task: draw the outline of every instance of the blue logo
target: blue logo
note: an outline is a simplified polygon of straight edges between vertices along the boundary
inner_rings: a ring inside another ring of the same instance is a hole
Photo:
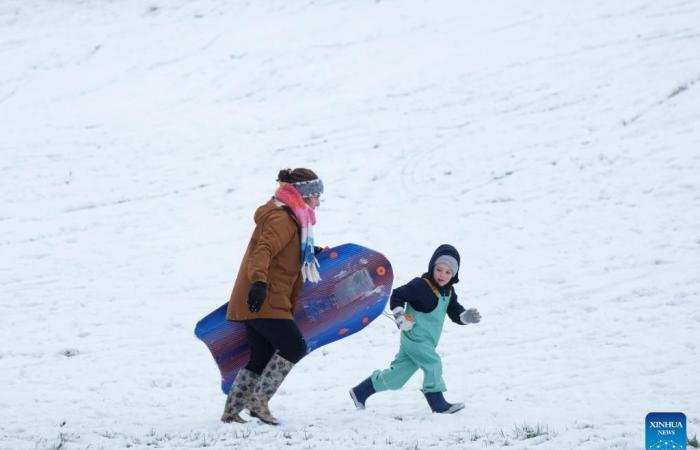
[[[646,450],[687,450],[686,416],[682,413],[656,412],[651,412],[646,417]]]

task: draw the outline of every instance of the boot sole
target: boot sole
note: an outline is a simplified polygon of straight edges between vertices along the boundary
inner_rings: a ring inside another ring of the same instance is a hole
[[[270,425],[274,425],[276,426],[280,424],[280,422],[278,421],[268,421],[264,419],[254,412],[250,410],[249,411],[249,415],[250,413],[251,417],[256,418],[262,422]]]
[[[221,422],[230,424],[234,422],[239,423],[247,423],[247,421],[241,418],[240,415],[236,414],[232,416],[232,417],[224,419],[222,417]]]
[[[465,405],[462,403],[455,403],[457,404],[452,404],[452,406],[448,409],[444,411],[439,412],[435,411],[438,413],[443,414],[452,414],[464,409]]]

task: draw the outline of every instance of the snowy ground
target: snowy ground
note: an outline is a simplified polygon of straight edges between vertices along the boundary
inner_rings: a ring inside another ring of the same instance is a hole
[[[651,411],[682,411],[688,415],[690,436],[700,433],[700,176],[700,1],[398,1],[72,1],[6,0],[0,4],[0,428],[0,449],[235,448],[371,449],[386,448],[643,449],[645,415]],[[446,326],[440,347],[450,401],[466,401],[466,409],[448,418],[431,414],[418,390],[422,378],[416,375],[403,390],[371,397],[366,411],[355,411],[346,391],[376,368],[384,368],[398,349],[398,333],[390,321],[379,317],[367,330],[308,355],[290,375],[271,405],[283,426],[219,424],[224,399],[212,358],[192,333],[196,320],[226,301],[252,226],[252,213],[271,193],[280,167],[313,167],[327,185],[316,234],[321,244],[359,243],[381,250],[392,262],[399,285],[422,272],[435,246],[447,241],[462,250],[460,301],[481,311],[483,323],[468,327]]]

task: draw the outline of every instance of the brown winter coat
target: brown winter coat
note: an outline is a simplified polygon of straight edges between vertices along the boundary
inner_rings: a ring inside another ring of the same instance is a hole
[[[240,321],[255,319],[293,319],[293,310],[303,284],[301,273],[301,257],[299,229],[295,220],[272,199],[257,209],[254,215],[256,226],[240,266],[230,299],[227,311],[227,320]],[[247,305],[248,292],[252,283],[258,281],[267,282],[267,295],[259,312],[251,313]]]

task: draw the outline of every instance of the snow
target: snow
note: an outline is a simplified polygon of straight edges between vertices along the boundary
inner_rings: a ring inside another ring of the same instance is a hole
[[[700,305],[700,108],[700,1],[680,0],[493,2],[361,1],[70,1],[7,0],[0,5],[0,359],[0,449],[224,448],[388,448],[643,449],[645,415],[651,411],[681,411],[687,415],[689,436],[700,433],[698,394]],[[381,316],[362,332],[309,354],[292,372],[270,405],[283,424],[277,428],[257,423],[225,425],[218,421],[223,405],[218,372],[206,348],[192,336],[196,321],[226,301],[252,228],[252,212],[271,195],[278,169],[298,166],[315,169],[327,186],[314,235],[321,246],[353,242],[381,250],[393,263],[396,287],[423,272],[435,246],[453,243],[462,253],[460,301],[482,312],[482,323],[464,328],[447,324],[439,346],[450,401],[465,401],[466,409],[450,417],[431,414],[419,391],[421,375],[414,376],[403,390],[371,396],[364,411],[356,411],[346,391],[376,369],[385,368],[399,347],[396,326]]]

